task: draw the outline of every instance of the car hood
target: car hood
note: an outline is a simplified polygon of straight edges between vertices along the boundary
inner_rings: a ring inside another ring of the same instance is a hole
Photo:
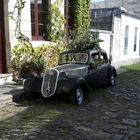
[[[88,67],[88,65],[84,64],[67,64],[63,65],[60,65],[54,68],[57,69],[61,74],[61,72],[65,72],[70,75],[78,75],[76,76],[82,75],[82,76],[86,74]]]
[[[87,65],[83,64],[67,64],[63,65],[60,65],[54,68],[57,69],[59,71],[64,71],[76,69],[79,70],[77,69],[82,69],[87,67]]]

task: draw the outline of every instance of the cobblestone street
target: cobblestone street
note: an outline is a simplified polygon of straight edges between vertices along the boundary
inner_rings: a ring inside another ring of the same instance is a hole
[[[0,109],[0,140],[140,140],[140,70],[131,70],[118,75],[117,83],[115,87],[104,87],[97,89],[94,93],[90,93],[86,99],[84,104],[80,107],[75,106],[68,103],[64,100],[58,99],[60,100],[54,99],[43,101],[34,101],[31,103],[25,101],[18,104],[10,103],[4,107]]]

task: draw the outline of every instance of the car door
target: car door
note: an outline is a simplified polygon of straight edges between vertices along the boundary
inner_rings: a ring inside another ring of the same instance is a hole
[[[88,79],[88,83],[89,83],[92,88],[93,86],[93,88],[105,83],[106,83],[107,79],[107,75],[108,61],[106,55],[104,53],[100,53],[101,52],[97,53],[93,53],[91,56],[91,59],[93,59],[94,63],[93,66],[94,64],[93,68],[89,71]],[[89,60],[91,61],[93,60]]]
[[[90,64],[88,65],[92,64],[92,67],[89,67],[87,79],[88,83],[89,84],[91,88],[93,88],[97,87],[100,83],[100,68],[97,63],[98,63],[99,59],[99,53],[95,53],[91,54],[90,60]]]
[[[107,81],[107,75],[109,63],[108,62],[107,55],[103,52],[102,51],[99,55],[100,62],[98,66],[98,68],[100,75],[100,84],[105,84]]]

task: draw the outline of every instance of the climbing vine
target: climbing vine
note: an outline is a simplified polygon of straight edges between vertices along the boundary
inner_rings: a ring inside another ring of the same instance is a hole
[[[72,27],[72,31],[74,29],[89,29],[90,21],[90,7],[89,9],[90,5],[90,0],[70,0],[70,8],[71,6],[70,11],[71,23],[70,23]]]
[[[48,13],[47,22],[47,28],[48,40],[53,41],[62,40],[62,39],[65,35],[64,23],[65,23],[64,17],[61,12],[60,9],[61,4],[61,0],[57,0],[51,5],[50,10]]]
[[[93,48],[100,49],[99,47],[99,43],[100,41],[93,32],[91,34],[90,29],[90,0],[70,0],[70,17],[71,17],[70,21],[71,31],[69,31],[70,37],[69,35],[70,40],[68,44],[69,45],[69,49],[76,50],[74,49],[78,50],[93,49]]]
[[[90,0],[83,0],[82,3],[83,1],[82,5],[83,3],[82,8],[83,6],[82,10],[83,8],[82,13],[82,25],[83,29],[89,29],[90,25]]]
[[[70,10],[71,24],[72,29],[81,29],[82,27],[82,2],[84,1],[80,0],[71,0],[70,3],[70,8],[71,6]]]

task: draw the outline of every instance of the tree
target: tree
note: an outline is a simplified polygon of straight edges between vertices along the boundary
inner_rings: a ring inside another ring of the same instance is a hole
[[[68,45],[69,49],[73,49],[80,50],[89,49],[98,48],[99,50],[99,43],[100,41],[93,32],[90,32],[90,0],[71,0],[69,1],[70,5],[70,22],[71,30],[69,30],[69,34]]]

